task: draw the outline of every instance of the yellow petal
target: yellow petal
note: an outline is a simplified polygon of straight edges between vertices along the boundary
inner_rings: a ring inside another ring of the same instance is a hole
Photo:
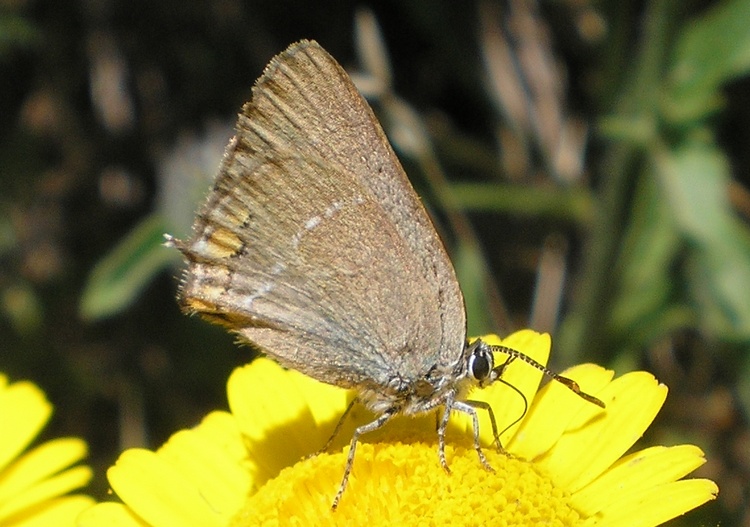
[[[586,527],[654,527],[683,514],[715,498],[718,493],[718,488],[713,481],[702,479],[687,479],[673,482],[653,488],[644,489],[627,497],[601,513],[589,518],[582,524]]]
[[[590,411],[597,411],[597,407],[574,393],[567,387],[557,381],[550,381],[540,390],[529,411],[516,433],[506,446],[507,450],[515,455],[524,459],[533,459],[547,451],[556,443],[566,429],[576,427],[574,420],[579,413],[585,409],[588,415]],[[584,364],[563,372],[562,375],[574,380],[588,393],[595,395],[612,380],[614,372],[592,364]]]
[[[289,382],[289,373],[270,359],[261,358],[233,372],[228,383],[229,405],[241,431],[249,440],[249,458],[253,460],[254,468],[253,481],[261,484],[278,473],[284,467],[290,465],[324,445],[328,437],[324,439],[306,402],[306,394],[301,391],[299,386]],[[292,428],[287,425],[291,422],[296,423]]]
[[[155,527],[165,527],[198,525],[208,527],[219,527],[225,524],[225,519],[214,511],[198,489],[184,478],[183,474],[164,459],[152,452],[140,449],[129,449],[122,454],[115,465],[107,471],[108,479],[113,489],[123,501],[129,503],[134,512],[149,524]]]
[[[306,402],[316,424],[320,428],[330,427],[331,424],[336,424],[344,411],[354,397],[354,391],[346,390],[332,385],[321,383],[297,371],[291,370],[288,373],[290,382],[295,386],[298,393],[304,394]],[[319,439],[328,440],[324,433]]]
[[[53,475],[65,468],[72,465],[86,456],[87,452],[87,446],[85,442],[77,438],[62,438],[45,443],[25,454],[18,459],[3,472],[0,478],[0,504],[14,496]]]
[[[158,451],[158,455],[167,461],[180,472],[187,483],[194,487],[215,513],[228,519],[242,504],[250,489],[250,482],[247,472],[241,465],[245,455],[238,456],[238,446],[242,449],[242,439],[236,427],[232,431],[227,425],[224,416],[232,420],[231,415],[215,412],[207,417],[196,429],[184,430],[173,435],[165,445]],[[230,433],[223,437],[221,442],[214,442],[215,434],[210,430],[200,431],[218,426]]]
[[[3,424],[3,429],[0,435],[0,470],[2,470],[26,448],[37,435],[47,422],[52,412],[52,407],[41,390],[33,383],[22,381],[10,385],[0,391],[0,418]]]
[[[521,421],[516,422],[512,427],[506,428],[512,423],[525,416],[527,405],[533,401],[543,376],[543,372],[520,360],[516,360],[511,363],[503,374],[502,379],[523,394],[523,398],[507,387],[499,383],[495,383],[489,398],[495,412],[495,416],[501,429],[507,428],[501,435],[501,441],[504,446],[515,433],[520,425]],[[542,365],[546,365],[548,360],[551,347],[551,340],[549,334],[542,334],[529,330],[521,330],[510,335],[502,341],[502,345],[522,352]]]
[[[621,459],[601,476],[573,495],[573,501],[577,509],[589,517],[611,505],[626,499],[629,494],[639,492],[678,480],[702,465],[705,461],[703,453],[699,448],[693,445],[682,445],[673,447],[655,446],[629,455]]]
[[[594,405],[585,405],[578,414],[582,423],[589,424],[566,432],[549,452],[537,459],[537,463],[544,469],[555,475],[559,485],[573,492],[583,487],[601,474],[641,437],[662,406],[667,394],[666,386],[659,384],[651,374],[644,372],[632,372],[616,379],[596,395],[607,405],[604,411]],[[582,464],[581,459],[587,460]]]
[[[88,496],[80,495],[74,495],[57,498],[46,502],[43,506],[37,507],[26,517],[18,518],[14,518],[12,522],[12,527],[72,527],[76,526],[76,520],[80,513],[91,507],[95,503],[93,499]]]
[[[90,468],[85,466],[78,466],[46,479],[25,490],[16,496],[3,502],[0,506],[0,519],[6,519],[13,515],[36,508],[45,506],[44,502],[59,496],[84,485],[91,479],[92,473]]]
[[[145,522],[136,516],[129,507],[121,503],[105,502],[85,510],[79,516],[77,522],[76,527],[151,527]]]

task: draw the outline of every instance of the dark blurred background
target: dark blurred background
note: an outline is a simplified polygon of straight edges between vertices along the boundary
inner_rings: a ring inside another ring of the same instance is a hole
[[[471,334],[529,328],[552,332],[554,368],[592,360],[622,372],[647,368],[671,389],[665,407],[641,445],[695,443],[705,450],[709,462],[695,474],[716,480],[721,490],[718,500],[673,525],[750,525],[746,508],[750,475],[750,361],[750,209],[748,140],[750,136],[750,0],[706,1],[395,1],[317,4],[306,1],[241,1],[1,0],[0,5],[0,372],[39,383],[57,409],[47,436],[76,435],[87,439],[97,476],[90,491],[101,499],[106,491],[105,470],[126,446],[157,446],[178,429],[194,425],[210,410],[225,407],[225,382],[232,368],[253,356],[223,330],[181,314],[174,299],[181,259],[161,245],[163,232],[184,235],[218,165],[236,115],[268,60],[295,40],[314,37],[349,70],[372,103],[413,182],[433,214],[458,271],[466,297]]]

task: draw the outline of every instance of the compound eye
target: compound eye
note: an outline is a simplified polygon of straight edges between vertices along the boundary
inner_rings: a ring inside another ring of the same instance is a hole
[[[476,349],[469,358],[468,365],[469,374],[477,380],[480,381],[486,380],[489,376],[494,364],[492,353],[482,349]]]

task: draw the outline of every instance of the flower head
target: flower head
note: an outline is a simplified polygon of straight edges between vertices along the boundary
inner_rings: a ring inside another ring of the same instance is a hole
[[[87,484],[92,475],[89,467],[75,464],[85,457],[87,450],[86,444],[78,438],[62,438],[46,442],[28,451],[28,447],[44,427],[52,413],[52,407],[41,390],[31,382],[17,382],[10,385],[6,376],[0,373],[0,423],[2,423],[0,437],[0,526],[72,526],[76,517],[81,511],[94,503],[90,496],[66,494]]]
[[[438,463],[436,421],[433,414],[412,418],[397,418],[375,433],[361,437],[348,487],[335,513],[330,504],[339,486],[353,429],[374,417],[355,405],[326,453],[314,455],[327,441],[354,394],[284,369],[264,358],[235,371],[227,385],[231,412],[213,412],[195,429],[178,432],[159,451],[127,450],[108,473],[110,484],[124,503],[99,504],[81,518],[83,527],[117,519],[120,525],[295,525],[328,524],[410,525],[414,524],[475,525],[503,523],[521,525],[657,525],[714,498],[718,490],[711,480],[679,480],[704,462],[703,453],[695,446],[655,447],[623,456],[653,420],[668,392],[651,375],[638,371],[613,380],[613,373],[595,365],[582,365],[563,373],[606,403],[606,410],[587,402],[559,383],[549,383],[536,393],[541,373],[518,360],[510,365],[502,377],[513,389],[499,382],[470,396],[490,403],[500,427],[516,422],[500,434],[506,453],[495,451],[488,415],[480,416],[481,441],[492,471],[484,470],[473,448],[470,420],[457,414],[450,423],[446,456],[451,471],[448,475]],[[550,349],[549,336],[523,330],[502,341],[489,336],[485,340],[517,349],[545,364]]]

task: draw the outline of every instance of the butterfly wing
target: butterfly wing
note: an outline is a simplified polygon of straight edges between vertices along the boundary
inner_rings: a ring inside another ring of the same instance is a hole
[[[284,364],[330,384],[381,389],[398,379],[413,380],[422,377],[432,368],[453,366],[461,354],[465,337],[464,303],[452,266],[428,216],[372,112],[341,66],[315,42],[301,41],[273,59],[253,88],[253,97],[239,116],[236,135],[229,145],[215,185],[193,226],[193,236],[185,243],[177,242],[189,262],[180,296],[186,308],[225,324]]]

